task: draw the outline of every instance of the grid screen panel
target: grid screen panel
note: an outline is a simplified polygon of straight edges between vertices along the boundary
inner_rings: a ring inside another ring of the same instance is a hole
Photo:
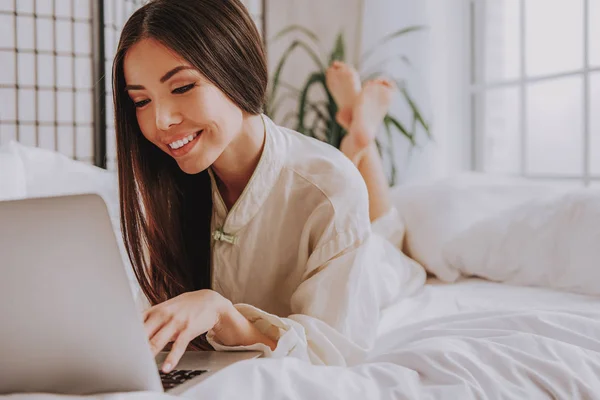
[[[93,137],[90,133],[93,127],[92,80],[90,72],[92,67],[91,20],[91,0],[3,0],[0,5],[0,145],[14,140],[27,145],[58,151],[70,157],[89,163],[93,163]]]

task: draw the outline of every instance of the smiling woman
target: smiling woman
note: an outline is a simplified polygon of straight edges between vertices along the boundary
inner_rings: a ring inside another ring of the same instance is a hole
[[[232,176],[237,177],[220,179],[225,198],[237,198],[257,163],[264,139],[264,128],[260,117],[267,78],[266,65],[259,35],[242,5],[235,1],[230,2],[154,1],[143,7],[133,14],[124,27],[114,63],[114,92],[122,224],[126,245],[141,287],[152,304],[159,304],[186,292],[211,288],[210,257],[211,184],[207,169],[211,165],[217,177]],[[226,35],[234,23],[239,39]],[[240,42],[244,42],[244,54],[239,54]],[[142,257],[146,243],[149,257]],[[221,65],[228,65],[232,68],[227,72]]]
[[[424,283],[425,271],[382,236],[371,233],[367,169],[379,177],[368,182],[385,181],[373,139],[395,88],[379,79],[365,85],[344,117],[350,128],[346,140],[358,170],[346,155],[329,145],[274,124],[262,111],[267,83],[267,69],[261,38],[240,0],[154,0],[135,12],[124,27],[113,67],[122,234],[140,286],[152,305],[143,315],[151,346],[156,353],[173,341],[172,349],[162,368],[166,371],[176,365],[190,341],[203,348],[202,335],[215,350],[258,350],[271,357],[293,356],[318,364],[345,365],[363,360],[374,341],[381,308],[400,296],[410,294]],[[401,238],[403,227],[394,210],[386,203],[386,189],[374,192],[376,228]],[[343,65],[331,70],[330,82],[336,93],[343,93],[347,83]]]

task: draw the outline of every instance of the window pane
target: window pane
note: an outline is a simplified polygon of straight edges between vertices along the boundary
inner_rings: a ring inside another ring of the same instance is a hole
[[[61,92],[63,91],[57,93],[57,113],[59,122],[68,123],[73,122],[73,92]]]
[[[19,89],[18,113],[18,117],[21,122],[32,122],[36,120],[36,108],[35,95],[34,90],[29,90]]]
[[[91,24],[82,22],[76,22],[74,28],[75,35],[74,40],[75,43],[74,48],[75,52],[81,54],[91,54],[92,52],[91,45],[92,47],[91,30]]]
[[[2,67],[2,73],[0,73],[0,84],[15,85],[15,61],[16,53],[7,51],[0,51],[0,64]]]
[[[582,78],[578,76],[559,79],[530,85],[527,90],[527,147],[526,151],[527,159],[526,171],[530,174],[543,174],[566,175],[583,173],[583,152],[582,113],[583,107]]]
[[[37,18],[37,46],[38,50],[54,51],[53,45],[54,37],[55,36],[54,31],[53,23],[50,19],[46,18]]]
[[[60,88],[72,88],[74,79],[73,74],[73,58],[65,56],[56,56],[57,64],[57,86]]]
[[[56,16],[67,17],[71,17],[71,4],[73,0],[63,0],[59,1],[55,1],[55,12]]]
[[[14,43],[14,17],[10,15],[0,15],[0,47],[5,48],[14,48],[15,44]]]
[[[532,76],[556,73],[583,68],[583,0],[526,0],[526,70],[528,76]]]
[[[34,54],[30,53],[18,53],[18,81],[19,85],[34,85],[35,81],[35,61]]]
[[[33,38],[34,30],[34,20],[32,17],[18,16],[17,19],[17,46],[21,49],[34,49],[34,42]]]
[[[0,108],[0,122],[15,121],[16,119],[16,109],[15,105],[16,101],[16,89],[10,89],[0,88],[0,104],[2,105]]]
[[[91,127],[76,127],[76,141],[77,139],[76,148],[76,157],[79,159],[88,159],[93,157],[93,131]]]
[[[60,20],[56,20],[56,50],[60,52],[72,52],[73,47],[72,42],[72,37],[71,28],[72,23],[70,21]]]
[[[78,18],[83,18],[87,19],[91,18],[90,1],[91,0],[74,0],[75,17]]]
[[[71,158],[75,157],[74,156],[74,142],[73,144],[74,139],[73,126],[58,126],[58,143],[57,147],[59,152],[66,155]]]
[[[597,110],[600,110],[600,73],[592,73],[590,76],[590,117],[589,121],[590,125],[590,147],[589,151],[590,157],[590,170],[592,175],[600,175],[600,112]]]
[[[16,125],[3,123],[0,122],[0,144],[4,144],[17,139],[17,132]]]
[[[34,1],[32,0],[20,0],[16,2],[17,6],[17,12],[20,13],[29,13],[29,14],[33,13],[33,5]]]
[[[44,122],[55,122],[54,92],[50,90],[38,90],[38,115],[39,121]]]
[[[0,11],[8,11],[12,12],[14,11],[14,7],[13,0],[0,0]]]
[[[39,15],[52,15],[52,4],[53,0],[36,0],[36,13]]]
[[[75,84],[78,89],[86,89],[92,87],[92,59],[90,58],[77,57],[75,60],[75,66],[76,70],[75,75]]]
[[[26,146],[30,146],[35,147],[37,146],[35,128],[34,124],[28,124],[24,125],[22,123],[19,127],[19,142]]]
[[[600,66],[600,0],[589,0],[589,4],[588,23],[589,29],[588,33],[589,37],[589,60],[591,65],[596,66]]]
[[[519,87],[493,90],[480,95],[477,106],[479,109],[480,123],[484,149],[484,168],[485,172],[504,173],[520,173],[521,150],[520,119],[520,104]]]
[[[515,79],[519,77],[520,65],[520,15],[519,0],[496,0],[476,3],[480,10],[481,15],[478,19],[477,36],[484,41],[476,46],[479,53],[477,57],[479,81],[482,75],[486,82],[500,80]]]
[[[56,150],[55,136],[54,131],[55,133],[55,126],[38,126],[38,133],[39,147],[51,150]]]
[[[54,59],[52,55],[39,54],[37,59],[38,77],[38,84],[41,86],[51,87],[54,86]]]
[[[78,123],[93,123],[92,115],[93,111],[92,102],[92,92],[86,91],[84,92],[77,92],[75,96],[76,100],[75,106],[76,108],[76,114],[75,121]]]

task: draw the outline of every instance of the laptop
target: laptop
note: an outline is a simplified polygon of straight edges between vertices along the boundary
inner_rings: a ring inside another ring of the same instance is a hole
[[[0,372],[0,394],[23,392],[38,392],[85,395],[90,394],[137,391],[155,391],[178,395],[191,395],[202,381],[233,363],[258,357],[260,352],[225,352],[203,351],[186,352],[174,371],[163,375],[158,368],[167,356],[165,352],[153,357],[143,326],[142,316],[136,306],[105,203],[97,194],[17,200],[0,202]]]

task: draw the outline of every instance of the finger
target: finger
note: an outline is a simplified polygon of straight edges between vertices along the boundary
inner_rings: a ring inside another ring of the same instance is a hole
[[[148,317],[154,309],[154,307],[151,307],[143,311],[142,315],[142,319],[144,322],[146,321]]]
[[[144,330],[145,328],[147,338],[150,339],[165,325],[169,322],[169,318],[162,313],[154,312],[148,316],[144,323]]]
[[[179,327],[175,323],[171,322],[163,326],[150,340],[150,345],[154,355],[155,356],[171,341],[174,336],[178,334]]]
[[[182,332],[177,338],[173,345],[171,350],[162,366],[162,371],[166,373],[170,372],[178,363],[185,352],[190,340],[185,332]]]

